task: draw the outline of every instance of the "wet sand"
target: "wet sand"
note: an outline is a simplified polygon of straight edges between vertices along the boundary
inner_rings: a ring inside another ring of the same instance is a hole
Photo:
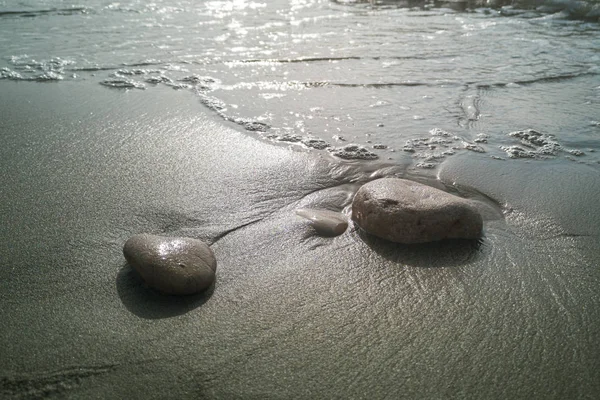
[[[0,274],[0,395],[7,398],[33,398],[52,395],[69,398],[283,398],[594,398],[600,395],[600,295],[600,214],[596,212],[600,181],[597,169],[568,161],[529,162],[517,160],[497,161],[476,153],[454,157],[433,171],[412,172],[404,166],[336,162],[324,152],[306,152],[266,143],[221,122],[190,93],[157,87],[150,91],[116,91],[83,82],[54,84],[0,82],[1,181]],[[294,210],[302,207],[345,208],[359,185],[374,177],[395,175],[427,183],[477,199],[485,215],[485,239],[480,243],[461,240],[409,246],[391,245],[353,230],[334,238],[320,238]],[[210,243],[218,261],[216,285],[203,295],[180,298],[159,295],[146,288],[122,257],[122,245],[129,236],[140,232],[200,238]]]

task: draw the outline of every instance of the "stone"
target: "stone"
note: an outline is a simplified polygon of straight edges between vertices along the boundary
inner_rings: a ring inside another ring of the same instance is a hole
[[[163,293],[175,295],[188,295],[198,293],[208,288],[215,281],[216,259],[212,250],[203,242],[197,239],[182,237],[166,237],[147,234],[137,234],[128,239],[124,245],[123,252],[127,261],[140,275],[147,285]]]
[[[317,232],[319,234],[323,236],[338,236],[344,233],[348,226],[347,218],[341,213],[328,210],[308,209],[299,209],[295,211],[297,215],[307,219],[310,221],[311,225]]]
[[[421,243],[455,238],[474,239],[480,238],[482,234],[483,220],[477,209],[467,200],[432,187],[404,179],[392,178],[383,178],[366,183],[357,191],[352,204],[352,219],[365,231],[376,236],[390,241],[407,244],[414,243]]]

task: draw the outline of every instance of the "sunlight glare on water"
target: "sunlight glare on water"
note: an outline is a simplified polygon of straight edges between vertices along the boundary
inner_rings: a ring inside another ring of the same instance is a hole
[[[518,157],[574,159],[596,166],[597,109],[600,97],[598,23],[584,19],[569,19],[565,9],[504,7],[498,8],[472,7],[465,13],[427,3],[367,2],[313,0],[275,1],[158,1],[90,2],[84,7],[64,2],[59,9],[52,1],[37,0],[16,7],[0,1],[0,79],[45,81],[86,80],[121,90],[150,89],[159,84],[196,92],[203,104],[224,119],[264,138],[329,152],[337,157],[411,162],[415,168],[434,168],[453,154],[475,152],[498,160]],[[544,155],[531,143],[510,134],[531,128],[555,142],[555,151]]]

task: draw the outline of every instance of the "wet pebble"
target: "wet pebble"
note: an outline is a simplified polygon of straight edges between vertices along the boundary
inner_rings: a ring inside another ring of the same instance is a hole
[[[137,234],[128,239],[123,248],[123,252],[127,261],[140,275],[147,285],[166,294],[181,295],[188,295],[198,293],[208,288],[215,281],[216,261],[213,251],[203,242],[197,239],[182,237],[168,237],[146,234]]]
[[[365,184],[357,191],[352,204],[352,218],[362,229],[371,234],[397,243],[421,243],[451,238],[475,239],[481,237],[483,224],[483,219],[477,209],[466,200],[435,188],[408,180],[393,178],[382,178]]]
[[[348,226],[347,218],[341,213],[328,210],[310,209],[298,209],[295,213],[299,216],[305,218],[310,221],[311,225],[317,232],[319,234],[323,236],[338,236],[344,233]]]

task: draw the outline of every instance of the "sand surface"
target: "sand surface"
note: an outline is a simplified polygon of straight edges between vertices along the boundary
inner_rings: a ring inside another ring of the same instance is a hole
[[[159,399],[174,398],[264,399],[433,398],[597,398],[600,394],[600,217],[596,204],[600,189],[598,169],[572,162],[495,161],[475,153],[453,158],[434,171],[414,173],[401,166],[341,163],[320,152],[305,152],[265,143],[222,123],[204,109],[194,95],[158,87],[150,91],[116,91],[84,83],[43,84],[1,81],[0,224],[0,397],[25,399],[42,397]],[[476,199],[485,215],[485,239],[480,243],[457,241],[411,246],[391,245],[351,229],[337,238],[320,238],[294,210],[302,207],[345,208],[362,181],[392,175],[418,180]],[[218,261],[216,285],[204,295],[181,298],[161,296],[146,288],[122,257],[122,245],[130,235],[143,232],[200,238],[210,243]]]

